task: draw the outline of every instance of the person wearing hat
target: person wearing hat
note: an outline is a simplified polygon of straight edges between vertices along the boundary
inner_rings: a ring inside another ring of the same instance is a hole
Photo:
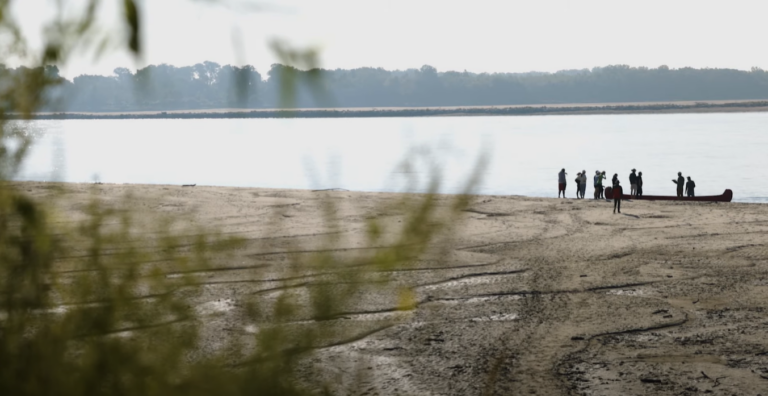
[[[636,196],[637,192],[637,175],[635,174],[636,170],[636,169],[633,168],[629,176],[629,181],[631,189],[630,194],[632,197]]]
[[[562,191],[562,197],[565,198],[566,178],[567,173],[566,173],[564,167],[558,174],[558,197],[559,199]]]
[[[672,180],[677,186],[677,197],[683,197],[683,193],[685,181],[685,178],[683,177],[681,172],[678,172],[678,176],[677,180],[673,179]]]

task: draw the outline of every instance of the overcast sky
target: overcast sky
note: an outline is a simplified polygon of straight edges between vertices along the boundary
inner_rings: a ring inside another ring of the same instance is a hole
[[[263,75],[276,60],[267,44],[272,38],[283,38],[300,47],[313,46],[321,49],[321,66],[328,68],[382,67],[388,69],[417,68],[427,63],[442,71],[503,72],[552,71],[618,64],[654,67],[665,64],[673,68],[684,66],[747,69],[756,66],[768,69],[768,52],[765,48],[765,39],[768,35],[768,0],[646,0],[640,1],[598,0],[289,0],[260,2],[265,8],[258,12],[248,12],[240,8],[213,6],[204,0],[139,0],[143,13],[146,56],[142,64],[166,63],[181,66],[209,60],[224,64],[253,64]],[[69,78],[81,74],[110,74],[115,67],[140,67],[126,53],[111,53],[94,62],[90,57],[81,57],[61,70]],[[34,43],[40,21],[46,17],[39,11],[49,9],[54,0],[19,0],[15,11]],[[102,10],[104,25],[111,26],[118,16],[118,8],[113,5]],[[111,4],[121,4],[123,0],[105,0]],[[240,4],[248,0],[224,0]]]

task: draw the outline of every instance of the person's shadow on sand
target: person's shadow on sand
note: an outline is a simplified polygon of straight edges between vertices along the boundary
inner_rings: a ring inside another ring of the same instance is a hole
[[[635,218],[637,219],[641,218],[637,215],[630,214],[624,213],[622,213],[622,215]]]

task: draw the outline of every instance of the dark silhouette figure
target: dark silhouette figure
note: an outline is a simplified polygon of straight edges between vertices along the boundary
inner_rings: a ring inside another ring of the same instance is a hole
[[[576,198],[579,199],[580,199],[580,184],[581,172],[578,172],[577,175],[576,179],[575,177],[576,194]]]
[[[694,188],[695,190],[695,182],[691,179],[690,175],[687,179],[688,180],[686,184],[685,190],[688,197],[695,197]]]
[[[636,169],[632,169],[630,174],[629,177],[629,181],[631,189],[630,191],[630,195],[634,197],[637,193],[637,180]]]
[[[617,178],[613,187],[614,209],[614,215],[618,209],[618,213],[621,213],[620,209],[621,203],[621,198],[623,193],[623,189],[619,184],[619,182]]]
[[[593,195],[593,199],[599,199],[601,193],[600,193],[602,189],[602,179],[600,171],[596,171],[594,176],[593,177],[593,184],[594,190]]]
[[[602,171],[600,177],[599,193],[599,197],[600,199],[604,199],[604,191],[603,180],[605,180],[607,178],[606,173],[605,171]]]
[[[567,173],[566,174],[564,167],[558,174],[558,197],[559,199],[562,192],[562,198],[565,198],[566,181],[566,177]]]
[[[612,187],[616,187],[619,183],[618,178],[618,174],[614,174],[612,178]]]
[[[643,187],[642,172],[639,172],[637,178],[637,190],[636,197],[642,197],[643,193]]]
[[[685,181],[685,178],[683,177],[681,172],[678,172],[678,176],[677,180],[673,179],[672,180],[677,186],[677,197],[683,197],[683,193]]]

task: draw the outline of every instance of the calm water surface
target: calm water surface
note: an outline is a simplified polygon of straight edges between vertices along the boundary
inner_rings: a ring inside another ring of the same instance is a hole
[[[309,189],[336,188],[369,191],[423,191],[430,176],[438,169],[445,192],[458,192],[482,157],[486,161],[478,193],[553,197],[557,195],[557,172],[564,167],[569,174],[568,196],[573,198],[575,173],[585,169],[591,178],[595,170],[605,170],[609,178],[616,172],[625,186],[632,167],[643,172],[645,194],[675,195],[675,186],[671,181],[679,171],[697,181],[697,195],[716,195],[731,187],[737,201],[768,202],[768,113],[733,113],[727,114],[581,115],[577,116],[321,119],[99,120],[34,121],[27,124],[37,139],[18,179],[81,182],[187,184]],[[411,168],[399,166],[406,157],[411,159]]]

